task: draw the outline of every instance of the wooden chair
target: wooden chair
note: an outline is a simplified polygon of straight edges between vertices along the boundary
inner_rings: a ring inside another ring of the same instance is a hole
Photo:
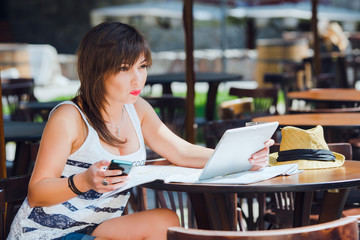
[[[326,223],[303,227],[288,229],[274,230],[241,232],[233,231],[218,231],[210,230],[188,229],[177,227],[172,227],[168,229],[167,236],[167,240],[228,240],[265,240],[269,239],[284,240],[306,240],[311,239],[316,240],[325,239],[348,240],[359,240],[358,220],[354,217],[345,218]]]
[[[354,157],[355,160],[360,160],[360,138],[356,137],[358,138],[353,138],[349,139],[348,143],[349,142],[352,145]]]
[[[264,73],[264,83],[268,84],[269,82],[273,86],[275,86],[282,90],[286,93],[289,91],[298,91],[303,90],[308,88],[306,81],[305,74],[305,67],[303,62],[293,62],[291,63],[287,63],[284,67],[283,72],[279,73],[269,73],[271,72]]]
[[[30,179],[30,175],[24,175],[22,176],[18,176],[0,179],[0,217],[1,215],[0,222],[0,239],[6,239],[9,232],[12,221],[21,205],[24,199],[26,198],[28,189],[28,184]]]
[[[312,87],[323,88],[335,88],[333,87],[345,88],[349,87],[347,79],[346,69],[345,66],[346,66],[345,57],[339,54],[335,53],[324,53],[320,55],[321,64],[321,68],[319,76],[314,76],[313,60],[314,61],[313,57],[308,57],[303,59],[303,63],[307,69],[311,72]]]
[[[252,118],[269,115],[279,114],[277,106],[278,100],[278,95],[279,91],[278,88],[267,88],[247,89],[243,89],[239,88],[231,87],[229,91],[229,95],[236,96],[240,98],[246,97],[250,97],[253,98],[253,112],[248,117]]]
[[[3,104],[4,108],[3,109],[7,111],[9,116],[9,120],[31,120],[29,116],[27,116],[24,112],[20,110],[19,106],[21,101],[36,101],[33,90],[34,88],[34,80],[31,78],[20,78],[18,79],[3,79],[1,85],[2,83],[2,92]]]
[[[157,113],[159,117],[164,123],[168,128],[181,137],[185,136],[184,128],[185,124],[186,104],[186,99],[181,97],[177,97],[170,95],[165,94],[159,97],[143,97],[154,109]],[[162,157],[156,153],[148,148],[147,151],[147,159],[154,159]]]
[[[295,197],[293,192],[277,192],[279,193],[274,193],[271,197],[272,200],[268,204],[268,208],[264,216],[264,221],[270,224],[268,228],[288,228],[292,226],[293,219],[294,205],[294,197]],[[352,160],[352,149],[350,143],[328,143],[329,150],[340,153],[344,155],[346,160]],[[318,222],[319,212],[321,207],[320,204],[324,194],[329,194],[323,191],[321,192],[317,192],[314,196],[314,202],[312,207],[311,224],[314,224]],[[270,152],[278,152],[280,147],[279,142],[270,147]]]
[[[161,120],[174,132],[180,136],[184,136],[185,112],[186,114],[186,99],[181,97],[177,97],[170,95],[165,95],[158,97],[144,97],[145,100],[149,102],[149,103],[155,110],[158,114]]]
[[[227,119],[244,118],[248,115],[250,115],[253,110],[253,98],[237,98],[239,99],[228,100],[221,103],[220,102],[219,109],[219,113],[220,119],[224,119],[223,120]]]
[[[358,50],[354,51],[353,52],[347,59],[346,57],[346,64],[347,68],[351,69],[353,73],[352,79],[352,83],[350,80],[349,83],[349,87],[351,88],[355,88],[356,84],[356,83],[359,79],[360,61],[360,55]],[[349,39],[350,41],[350,38]]]
[[[227,129],[242,127],[244,127],[246,123],[252,121],[249,119],[228,119],[226,120],[218,120],[206,122],[204,125],[204,138],[206,147],[211,148],[215,148],[217,143],[221,138],[224,133]]]

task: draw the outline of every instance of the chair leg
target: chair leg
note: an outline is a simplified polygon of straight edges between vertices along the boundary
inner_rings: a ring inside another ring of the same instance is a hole
[[[263,230],[265,229],[265,225],[264,216],[266,209],[266,194],[264,193],[259,193],[257,196],[257,198],[259,206],[259,214],[257,222],[257,225],[259,230]]]
[[[243,216],[241,208],[238,207],[237,210],[237,218],[238,218],[237,220],[239,225],[239,229],[240,231],[244,231],[246,230],[246,226],[244,224],[244,216]]]

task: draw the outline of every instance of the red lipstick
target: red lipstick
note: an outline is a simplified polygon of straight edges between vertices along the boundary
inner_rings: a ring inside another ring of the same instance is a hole
[[[141,92],[141,90],[134,90],[129,93],[135,96],[138,96]]]

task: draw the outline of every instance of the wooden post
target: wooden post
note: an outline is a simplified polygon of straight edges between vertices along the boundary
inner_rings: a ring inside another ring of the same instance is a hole
[[[320,49],[319,37],[317,24],[318,24],[317,12],[318,0],[312,0],[312,11],[311,26],[313,34],[313,42],[314,40],[313,47],[314,55],[313,60],[314,74],[316,78],[320,75],[321,71]]]
[[[193,25],[193,0],[184,0],[183,16],[183,20],[185,33],[185,42],[186,64],[185,66],[186,70],[186,75],[185,73],[187,86],[186,105],[186,140],[191,143],[195,143],[195,131],[194,127],[195,111],[194,103],[195,95],[195,82],[194,61],[193,52],[194,48]]]
[[[0,111],[1,115],[0,120],[0,154],[1,152],[0,159],[0,178],[6,178],[6,161],[5,146],[4,127],[3,117],[2,100],[2,92],[1,83],[0,85]],[[1,82],[1,75],[0,77],[0,84]]]
[[[246,18],[246,48],[249,49],[254,49],[256,48],[255,41],[256,30],[255,27],[255,19],[253,18]]]

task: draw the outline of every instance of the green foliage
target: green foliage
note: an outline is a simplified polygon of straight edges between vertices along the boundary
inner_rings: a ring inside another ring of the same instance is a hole
[[[198,118],[203,118],[205,115],[205,107],[207,99],[207,93],[205,92],[196,92],[195,94],[195,98],[194,102],[195,106],[195,116]],[[233,96],[229,96],[228,91],[221,91],[223,92],[218,92],[216,102],[216,109],[221,102],[228,100],[234,99],[237,98]],[[177,93],[172,93],[176,96],[182,97],[186,97],[186,92],[175,92]]]

